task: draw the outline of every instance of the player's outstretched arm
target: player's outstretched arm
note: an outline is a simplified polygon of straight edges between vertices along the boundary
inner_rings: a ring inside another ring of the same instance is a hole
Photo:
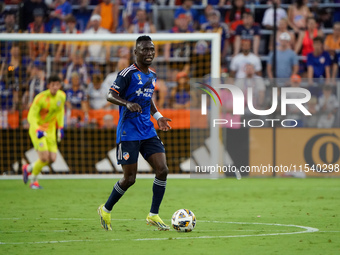
[[[159,111],[158,113],[157,107],[155,105],[153,100],[151,98],[151,106],[150,111],[153,117],[157,120],[157,124],[158,124],[160,130],[165,131],[167,131],[172,128],[171,127],[168,122],[171,122],[171,119],[162,116],[162,115]]]
[[[112,102],[110,103],[122,106],[126,106],[125,107],[132,112],[137,112],[142,113],[142,109],[141,107],[138,103],[134,103],[126,100],[122,98],[115,92],[111,90],[108,93],[107,97],[107,101]]]

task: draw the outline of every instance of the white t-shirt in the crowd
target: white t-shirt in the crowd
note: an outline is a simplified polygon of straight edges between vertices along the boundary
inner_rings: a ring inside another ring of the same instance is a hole
[[[259,57],[252,53],[247,54],[249,55],[245,55],[242,53],[240,53],[233,57],[231,61],[230,68],[231,70],[236,72],[235,78],[244,78],[246,77],[245,68],[246,64],[251,64],[254,66],[255,72],[258,72],[262,70],[262,66],[261,61]]]
[[[264,26],[268,25],[269,26],[274,26],[274,9],[272,8],[270,8],[265,11],[264,16],[262,21],[262,25]],[[276,19],[277,25],[281,19],[286,18],[287,18],[287,14],[285,10],[281,8],[277,8],[276,13]]]
[[[89,56],[96,62],[103,64],[105,63],[105,58],[106,54],[111,54],[108,52],[106,52],[106,49],[102,42],[91,42],[88,47]],[[98,27],[100,28],[96,31],[92,28],[89,29],[84,32],[84,34],[94,34],[92,35],[99,34],[110,34],[110,32],[108,30],[101,27]]]

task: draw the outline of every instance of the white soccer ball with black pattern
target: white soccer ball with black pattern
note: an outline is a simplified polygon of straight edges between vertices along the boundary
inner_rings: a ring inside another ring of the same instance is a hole
[[[181,210],[177,210],[173,215],[171,220],[172,226],[174,229],[180,232],[188,232],[192,231],[195,227],[196,223],[196,218],[193,212],[187,209],[179,209]]]

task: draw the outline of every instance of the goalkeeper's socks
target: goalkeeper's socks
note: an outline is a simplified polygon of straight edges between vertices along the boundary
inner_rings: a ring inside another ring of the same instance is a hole
[[[31,177],[31,182],[32,184],[38,181],[38,175],[32,174]]]
[[[114,185],[113,190],[107,201],[105,205],[105,208],[109,211],[111,211],[113,207],[124,194],[125,192],[126,191],[122,189],[119,184],[119,181]]]
[[[39,159],[35,161],[34,164],[33,168],[32,169],[32,174],[37,176],[41,171],[44,166],[48,165],[48,162],[41,161],[40,159]]]
[[[166,185],[166,181],[167,180],[163,181],[156,178],[154,179],[153,188],[153,196],[151,208],[150,213],[157,214],[158,214],[160,205],[162,201],[165,191]]]

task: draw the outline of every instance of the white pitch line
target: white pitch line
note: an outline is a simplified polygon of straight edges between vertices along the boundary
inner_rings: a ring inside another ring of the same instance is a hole
[[[25,244],[50,244],[61,243],[78,242],[90,242],[99,241],[97,240],[88,240],[84,239],[86,240],[68,240],[52,241],[48,241],[30,242],[18,242],[8,243],[0,242],[0,245],[10,244],[14,245]],[[102,241],[120,241],[124,239],[106,239],[104,240],[99,240]]]
[[[83,231],[85,230],[78,230],[71,229],[67,230],[14,230],[4,231],[0,231],[0,233],[28,233],[53,232],[73,232],[71,233],[80,232],[98,232],[98,230],[89,230]],[[249,229],[245,229],[243,230],[229,230],[227,231],[234,232],[262,232],[267,231],[271,232],[276,231],[289,231],[288,229],[280,230],[265,230]],[[197,233],[208,232],[224,232],[227,230],[223,229],[218,229],[220,230],[197,230]],[[147,229],[143,230],[132,230],[135,232],[140,232],[159,231],[156,229]],[[321,232],[340,232],[338,231],[318,231]]]
[[[87,240],[89,239],[81,240],[71,240],[51,241],[29,242],[0,242],[0,245],[8,245],[31,244],[52,244],[57,243],[80,242],[87,242],[118,241],[126,240],[137,241],[152,241],[173,240],[177,240],[200,239],[210,239],[227,238],[250,237],[273,236],[285,235],[302,234],[317,232],[319,231],[319,229],[306,226],[295,225],[291,224],[265,223],[243,222],[235,222],[213,221],[202,221],[200,222],[215,223],[235,224],[256,225],[278,226],[283,227],[294,227],[299,228],[304,230],[302,231],[293,232],[279,233],[271,233],[248,235],[238,235],[216,236],[196,236],[178,237],[156,238],[151,238],[129,239],[117,239]],[[131,218],[130,221],[134,221]],[[124,219],[127,220],[129,219]]]
[[[68,179],[76,180],[85,179],[121,179],[123,176],[123,174],[51,174],[53,175],[45,174],[41,175],[39,179],[45,180]],[[3,180],[22,180],[22,175],[0,175],[0,181]],[[170,174],[166,177],[169,179],[190,179],[190,174]],[[155,175],[153,174],[137,174],[136,178],[139,179],[154,179]]]
[[[339,233],[340,231],[319,231],[319,232],[332,233]]]
[[[96,221],[99,219],[92,218],[94,219],[90,218],[83,218],[85,219],[79,218],[50,218],[50,220],[63,221],[85,221],[89,220],[89,221],[93,220]],[[112,219],[110,220],[119,221],[145,221],[145,218],[144,220],[142,219]],[[38,217],[37,219],[39,219]]]
[[[11,230],[9,231],[0,231],[0,233],[24,233],[41,232],[71,232],[69,231],[74,232],[78,232],[78,231],[68,230]],[[80,232],[84,232],[82,231],[80,231]]]

